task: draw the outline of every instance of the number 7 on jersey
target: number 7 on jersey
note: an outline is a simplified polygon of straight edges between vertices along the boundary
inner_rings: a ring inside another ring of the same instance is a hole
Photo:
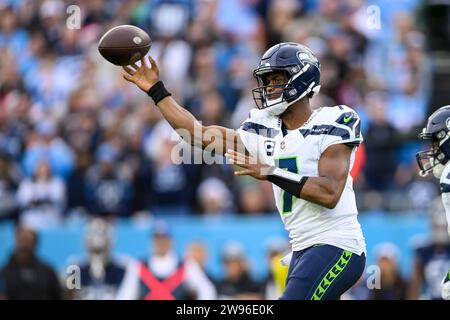
[[[275,159],[275,162],[277,166],[281,169],[283,169],[297,174],[299,173],[297,161],[297,157],[295,156],[291,156],[287,157],[284,157]],[[285,214],[291,213],[292,211],[294,199],[295,197],[289,193],[284,191],[282,191],[282,213]]]

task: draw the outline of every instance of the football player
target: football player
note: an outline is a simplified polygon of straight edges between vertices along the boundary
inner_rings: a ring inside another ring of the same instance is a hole
[[[442,300],[442,275],[446,273],[450,268],[450,238],[447,229],[448,229],[445,210],[442,201],[442,197],[436,197],[431,203],[427,211],[430,220],[431,228],[431,232],[430,237],[426,238],[418,239],[414,242],[414,254],[413,271],[409,288],[409,299],[415,300],[420,299]]]
[[[438,179],[440,179],[440,186],[442,198],[447,220],[447,230],[450,234],[450,164],[450,104],[440,108],[429,117],[426,125],[419,137],[421,139],[431,140],[432,148],[417,153],[416,157],[420,170],[420,174],[424,176],[432,173]],[[450,269],[442,281],[441,294],[443,299],[450,300]]]
[[[215,126],[202,126],[194,116],[176,102],[161,82],[157,65],[150,56],[151,68],[143,59],[140,65],[125,66],[124,78],[135,84],[152,98],[164,117],[174,129],[183,129],[189,132],[187,139],[190,143],[224,154],[235,164],[243,168],[235,175],[250,175],[257,179],[271,181],[278,210],[291,239],[293,251],[291,257],[285,291],[280,299],[337,299],[361,278],[365,265],[365,242],[357,216],[357,210],[350,172],[354,161],[355,150],[363,140],[360,131],[360,120],[356,112],[347,106],[322,107],[313,111],[310,106],[310,98],[320,90],[320,63],[311,50],[301,44],[288,42],[275,45],[264,53],[253,75],[260,85],[253,90],[256,107],[238,130]],[[200,138],[196,132],[202,133]]]

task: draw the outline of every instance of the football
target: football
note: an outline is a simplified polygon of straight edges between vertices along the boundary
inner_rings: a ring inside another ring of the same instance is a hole
[[[108,30],[101,38],[98,45],[98,50],[103,57],[114,65],[122,66],[129,65],[139,60],[146,55],[150,48],[152,43],[150,36],[143,30],[133,25],[121,25]]]

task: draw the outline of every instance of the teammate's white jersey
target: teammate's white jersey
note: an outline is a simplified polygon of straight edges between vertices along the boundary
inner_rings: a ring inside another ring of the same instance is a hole
[[[445,210],[447,223],[447,230],[450,236],[450,161],[445,166],[441,175],[440,180],[441,195],[443,204]],[[441,291],[441,295],[444,300],[450,300],[450,281],[447,280],[450,275],[450,268],[448,273],[442,281],[441,286],[442,284]]]
[[[356,147],[363,141],[360,131],[360,120],[355,111],[346,106],[336,106],[317,109],[303,126],[294,130],[286,130],[280,117],[270,115],[263,110],[253,109],[238,131],[245,146],[252,156],[266,164],[279,167],[304,176],[318,177],[318,162],[323,152],[330,146],[336,144],[349,144],[355,146],[351,156],[350,171],[353,165]],[[360,225],[357,219],[357,210],[353,188],[353,179],[349,174],[342,194],[335,208],[331,209],[293,196],[273,184],[276,205],[291,239],[293,251],[298,251],[316,244],[329,244],[352,252],[359,255],[365,252],[365,242]]]
[[[448,162],[445,166],[441,175],[440,182],[442,200],[446,215],[447,220],[448,232],[450,236],[450,162]]]

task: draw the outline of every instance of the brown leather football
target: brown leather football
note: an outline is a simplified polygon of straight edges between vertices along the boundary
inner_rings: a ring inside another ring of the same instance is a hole
[[[100,53],[105,59],[114,64],[120,66],[129,65],[137,61],[146,55],[152,44],[150,36],[143,30],[133,25],[120,25],[109,30],[102,36],[99,42],[98,49]]]

